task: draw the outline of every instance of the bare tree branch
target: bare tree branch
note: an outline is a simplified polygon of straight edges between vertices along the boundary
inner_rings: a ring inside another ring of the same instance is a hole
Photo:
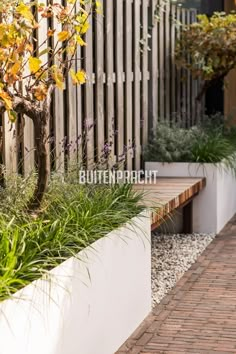
[[[55,89],[55,85],[54,84],[50,84],[47,92],[47,96],[43,104],[43,110],[46,111],[48,110],[51,104],[52,99],[52,95]]]
[[[33,120],[35,120],[36,117],[40,115],[42,111],[39,106],[39,105],[33,103],[23,98],[15,97],[13,99],[13,110],[18,113],[23,114],[27,116]]]

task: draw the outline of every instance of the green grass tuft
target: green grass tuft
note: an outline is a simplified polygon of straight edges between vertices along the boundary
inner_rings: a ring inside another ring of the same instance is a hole
[[[0,215],[0,301],[8,298],[18,290],[40,277],[46,272],[102,237],[106,236],[109,232],[128,222],[143,210],[142,202],[142,194],[133,191],[131,185],[81,185],[73,183],[63,182],[58,179],[52,180],[49,191],[45,198],[40,216],[35,220],[24,212],[25,204],[34,184],[33,177],[23,180],[12,178],[7,184],[6,190],[1,190]]]

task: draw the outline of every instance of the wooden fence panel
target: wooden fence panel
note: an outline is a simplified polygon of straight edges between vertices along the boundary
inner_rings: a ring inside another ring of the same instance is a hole
[[[77,141],[76,141],[78,157],[78,163],[81,164],[83,163],[83,137],[82,139],[83,131],[83,98],[82,100],[83,94],[83,88],[81,85],[77,85],[76,88],[76,109],[77,129]],[[76,59],[76,71],[78,71],[82,69],[81,63],[82,57],[82,50],[80,46],[77,50]]]
[[[170,121],[170,117],[171,109],[170,111],[171,106],[171,102],[170,81],[171,63],[170,59],[171,55],[171,46],[170,48],[171,42],[170,38],[171,40],[170,34],[171,36],[170,29],[170,5],[169,1],[167,1],[165,7],[165,14],[164,18],[165,30],[165,38],[169,39],[164,41],[165,45],[165,57],[164,61],[165,65],[165,119],[169,121]]]
[[[104,8],[105,32],[105,73],[106,77],[105,100],[105,121],[107,133],[107,141],[111,146],[111,155],[113,161],[114,159],[115,135],[115,125],[114,92],[114,39],[113,41],[114,35],[114,15],[115,11],[113,1],[106,0]]]
[[[86,33],[85,40],[87,44],[84,51],[84,67],[86,72],[87,78],[87,82],[85,87],[85,91],[84,100],[85,98],[84,108],[85,116],[83,122],[83,128],[85,132],[85,139],[86,163],[88,168],[93,165],[95,154],[95,150],[94,131],[96,123],[94,119],[94,98],[93,77],[94,79],[93,72],[93,62],[94,48],[93,43],[94,45],[93,36],[93,19],[90,18],[90,30]],[[89,7],[87,10],[90,11]]]
[[[133,58],[132,47],[133,43],[132,38],[132,14],[133,16],[132,7],[132,0],[126,0],[125,5],[125,27],[126,35],[125,33],[126,38],[125,45],[125,127],[126,131],[125,138],[125,144],[128,150],[132,146],[133,140],[133,128],[132,119],[133,115],[132,94],[132,89],[133,73],[132,66]],[[127,158],[127,166],[126,166],[128,170],[132,170],[132,163],[133,157],[131,152],[129,150]]]
[[[171,104],[170,108],[171,114],[171,119],[172,121],[176,121],[176,114],[177,110],[176,99],[177,98],[176,79],[177,72],[175,62],[175,54],[176,34],[176,28],[177,30],[176,23],[177,7],[173,5],[171,7],[170,20],[170,24],[171,28],[170,33],[170,38],[171,42],[170,44],[171,50],[171,54],[170,58],[171,66],[170,78],[171,88],[171,95],[170,93],[171,99]]]
[[[158,28],[158,53],[159,75],[159,93],[158,108],[159,115],[158,119],[162,120],[166,118],[165,109],[165,41],[163,40],[164,36],[165,16],[165,6],[161,4],[163,0],[159,0],[159,12],[158,17],[159,15]]]
[[[45,41],[45,38],[47,38],[48,26],[48,20],[47,18],[43,18],[41,19],[40,20],[40,26],[38,30],[37,31],[37,39],[39,48],[37,48],[37,55],[41,57],[40,58],[43,65],[44,64],[48,62],[48,54],[46,53],[41,55],[41,53],[48,49],[47,41]],[[47,153],[50,154],[50,120],[48,120],[47,125]],[[47,0],[43,0],[42,2],[46,7],[47,5]],[[48,166],[47,166],[49,173],[50,171],[50,161],[48,161]],[[39,137],[35,135],[35,137],[34,135],[35,140],[40,138]]]
[[[23,161],[20,161],[20,164],[23,164],[23,170],[25,175],[27,175],[31,173],[35,166],[35,162],[34,135],[34,130],[33,121],[27,117],[24,117],[23,126],[24,124],[23,130],[24,128],[23,139],[23,144],[22,149],[23,157]]]
[[[67,158],[70,159],[73,165],[78,162],[78,147],[77,143],[78,133],[77,110],[77,90],[76,85],[73,85],[72,79],[70,73],[66,80],[65,100],[66,100],[65,123],[65,131],[67,138]],[[77,64],[75,59],[71,64],[71,69],[75,71],[77,70]],[[73,12],[76,13],[76,7]]]
[[[186,78],[187,82],[186,87],[186,107],[187,105],[186,111],[187,125],[188,129],[191,125],[192,127],[192,114],[191,97],[191,75],[189,69],[186,74],[187,77]],[[191,22],[190,13],[190,11],[186,11],[186,23],[188,26]],[[187,59],[190,60],[190,58]]]
[[[182,94],[182,118],[181,120],[184,127],[188,126],[187,125],[186,119],[187,121],[187,70],[183,69],[182,70],[182,75],[181,79],[182,89],[181,96]],[[186,9],[182,9],[181,14],[181,21],[183,25],[186,25]]]
[[[142,142],[142,146],[145,147],[148,141],[148,86],[149,74],[150,74],[148,70],[148,0],[143,0],[142,3],[142,49],[141,53],[142,65],[142,83],[141,81],[142,89],[142,97],[141,102],[142,109],[141,118]]]
[[[179,68],[177,68],[176,77],[176,97],[177,103],[176,108],[177,106],[176,115],[176,120],[179,124],[181,122],[182,118],[182,114],[181,110],[182,104],[181,100],[182,94],[182,86],[181,82],[182,74],[182,70]],[[179,7],[177,7],[176,14],[176,29],[177,27],[176,34],[176,40],[177,42],[180,38],[181,30],[181,8]]]
[[[116,119],[115,124],[117,133],[116,135],[117,139],[116,152],[117,158],[118,160],[122,158],[124,151],[124,88],[123,90],[124,82],[124,59],[123,44],[124,38],[123,33],[124,29],[123,24],[123,5],[124,5],[123,1],[115,0],[116,7],[115,30],[115,65],[116,83],[115,88],[116,86],[116,100],[115,104],[116,108]]]
[[[77,85],[76,88],[76,115],[77,135],[76,140],[78,164],[82,164],[83,158],[83,141],[82,137],[83,131],[83,109],[82,104],[83,106],[83,101],[82,99],[83,95],[82,91],[83,89],[81,85]],[[82,69],[81,65],[82,51],[80,46],[77,50],[76,57],[76,71],[78,71]]]
[[[192,115],[192,124],[194,125],[196,122],[196,113],[197,115],[196,106],[196,99],[198,92],[198,84],[197,80],[196,80],[191,77],[191,97]],[[193,22],[196,18],[197,13],[196,10],[191,10],[190,21]]]
[[[96,88],[95,97],[95,117],[96,121],[95,125],[96,129],[96,142],[95,153],[99,159],[102,154],[105,141],[105,137],[104,106],[104,21],[103,16],[96,15],[95,20],[95,58],[96,56],[95,65]],[[100,1],[103,8],[103,1]]]
[[[20,166],[19,165],[20,170],[22,165],[23,168],[23,172],[26,176],[30,174],[34,168],[35,166],[35,138],[33,121],[28,117],[24,115],[23,115],[20,120],[21,127],[20,132],[20,139],[22,143],[21,147],[22,151],[21,152],[22,156],[19,162]],[[24,76],[30,75],[30,71],[27,65],[24,70]],[[24,94],[26,91],[24,85],[26,81],[26,79],[22,81],[22,86],[21,88]]]
[[[3,162],[5,166],[7,172],[13,172],[13,173],[17,172],[18,166],[17,151],[16,130],[16,124],[13,124],[10,122],[7,114],[3,114]]]
[[[140,92],[141,86],[140,87],[141,77],[141,72],[140,67],[141,69],[140,63],[141,65],[140,56],[140,45],[141,35],[140,37],[141,11],[140,0],[134,0],[134,27],[133,31],[134,35],[134,121],[134,127],[135,147],[134,151],[135,159],[135,170],[140,170],[141,142],[140,140],[141,136],[141,111],[140,102],[141,96],[140,97],[141,90]]]
[[[101,155],[104,144],[109,143],[111,154],[111,165],[123,157],[125,150],[129,150],[124,167],[129,170],[135,169],[140,170],[143,161],[142,156],[143,148],[147,143],[152,130],[161,119],[178,121],[189,127],[200,119],[201,107],[196,107],[195,100],[200,84],[199,80],[194,80],[186,71],[177,69],[174,61],[176,41],[180,38],[182,27],[179,22],[190,23],[196,20],[196,11],[181,8],[162,0],[102,0],[104,14],[93,16],[90,20],[90,28],[85,38],[87,45],[78,49],[76,59],[72,67],[77,71],[84,69],[87,75],[87,84],[80,86],[74,87],[69,77],[66,81],[66,86],[64,91],[57,90],[54,96],[52,111],[53,118],[47,134],[55,138],[48,145],[53,151],[52,169],[63,171],[67,165],[67,157],[82,162],[88,167],[97,162],[96,155]],[[4,155],[3,159],[7,168],[16,171],[19,158],[23,148],[24,166],[24,172],[30,172],[34,165],[34,153],[29,160],[27,150],[34,150],[34,136],[32,132],[33,128],[30,120],[26,120],[23,139],[23,147],[18,151],[15,128],[11,129],[6,117],[3,124]],[[61,28],[58,23],[50,23],[51,19],[45,19],[44,26],[38,32],[39,41],[45,40],[47,28]],[[55,46],[58,38],[54,37],[50,45]],[[40,58],[46,60],[47,54]],[[134,152],[130,147],[135,146]],[[44,47],[39,50],[46,48],[46,41]]]
[[[64,122],[64,110],[66,102],[64,98],[63,90],[56,90],[54,94],[53,105],[52,109],[53,121],[53,131],[54,145],[53,158],[54,168],[59,172],[64,172],[64,162],[66,146],[67,145]],[[61,30],[61,25],[56,20],[52,24],[53,29]],[[52,45],[54,48],[57,44],[57,36],[55,35],[52,39]],[[55,4],[58,0],[53,0]],[[59,5],[61,0],[60,0],[58,1]]]
[[[149,97],[149,130],[151,133],[151,129],[156,127],[158,116],[157,118],[158,112],[158,92],[159,94],[158,85],[158,78],[159,74],[158,69],[158,48],[157,44],[158,38],[158,30],[155,15],[158,3],[157,4],[157,0],[150,0],[150,14],[151,24],[150,22],[151,30],[151,47],[149,63],[150,63],[150,70],[151,76],[150,74]]]

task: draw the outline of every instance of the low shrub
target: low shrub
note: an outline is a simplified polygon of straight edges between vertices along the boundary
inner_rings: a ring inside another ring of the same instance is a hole
[[[145,149],[145,161],[171,162],[187,162],[210,163],[214,163],[223,162],[227,168],[232,169],[236,174],[236,160],[235,156],[236,148],[236,128],[225,122],[221,115],[216,115],[212,117],[205,117],[202,123],[197,126],[192,127],[188,129],[182,127],[176,124],[171,125],[163,122],[158,123],[153,135]]]
[[[198,129],[194,128],[187,130],[176,125],[171,127],[165,123],[158,123],[157,127],[149,144],[145,149],[145,160],[148,161],[171,162],[189,162],[192,158],[191,148],[193,141],[196,141],[196,137],[198,134]]]

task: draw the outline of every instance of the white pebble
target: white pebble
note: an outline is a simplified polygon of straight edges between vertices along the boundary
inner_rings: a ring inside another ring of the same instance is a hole
[[[159,303],[164,296],[172,289],[177,282],[196,260],[198,257],[213,240],[215,238],[215,234],[177,234],[171,235],[157,234],[153,233],[152,238],[152,294],[153,306]]]

